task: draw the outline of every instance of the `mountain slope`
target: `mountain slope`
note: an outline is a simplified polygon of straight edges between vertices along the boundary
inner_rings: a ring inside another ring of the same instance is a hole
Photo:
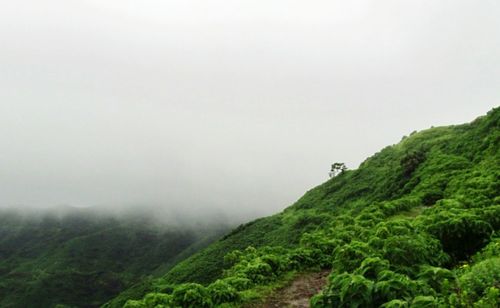
[[[24,215],[13,210],[5,210],[0,213],[0,307],[52,307],[59,303],[73,307],[97,307],[131,285],[143,279],[146,275],[161,274],[178,261],[204,246],[218,237],[224,228],[198,229],[190,227],[180,228],[170,228],[156,224],[145,218],[138,219],[105,217],[75,210],[58,217],[52,213]]]
[[[499,270],[490,270],[498,264],[499,251],[496,238],[500,227],[500,109],[496,108],[469,124],[433,128],[404,137],[399,144],[387,147],[362,163],[358,169],[345,172],[308,192],[293,205],[281,213],[243,225],[212,245],[175,266],[163,277],[150,283],[142,291],[156,291],[140,301],[129,301],[127,307],[150,307],[152,303],[169,306],[211,306],[223,303],[240,303],[259,296],[259,290],[265,289],[291,272],[319,268],[333,268],[328,287],[312,301],[315,306],[342,306],[346,305],[400,307],[424,304],[467,306],[472,304],[493,305],[498,291]],[[127,297],[120,296],[107,304],[112,307],[123,305]],[[483,283],[473,282],[471,277],[482,271],[484,275]],[[208,287],[197,284],[178,284],[188,282],[202,283]],[[257,248],[244,249],[250,245]]]

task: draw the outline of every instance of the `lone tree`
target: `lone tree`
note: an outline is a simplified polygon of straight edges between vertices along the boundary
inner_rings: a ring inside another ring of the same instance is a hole
[[[346,171],[347,169],[346,164],[337,162],[331,165],[331,170],[329,173],[330,178],[332,178]]]

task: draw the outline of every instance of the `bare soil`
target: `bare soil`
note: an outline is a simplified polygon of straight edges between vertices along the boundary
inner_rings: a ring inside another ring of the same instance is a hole
[[[289,285],[278,290],[267,298],[263,303],[252,305],[252,307],[267,308],[282,307],[309,308],[309,301],[311,297],[320,292],[327,282],[327,277],[331,270],[324,270],[326,271],[311,273],[304,273],[295,278]]]

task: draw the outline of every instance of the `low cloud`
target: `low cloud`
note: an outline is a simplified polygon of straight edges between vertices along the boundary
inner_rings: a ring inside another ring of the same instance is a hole
[[[495,2],[452,1],[420,1],[413,3],[399,3],[392,1],[269,1],[260,3],[253,1],[73,1],[52,0],[43,2],[26,0],[5,3],[0,14],[0,205],[21,208],[51,207],[63,204],[77,207],[153,209],[179,217],[185,215],[242,220],[273,213],[288,206],[308,189],[326,180],[331,162],[342,161],[353,169],[365,158],[386,145],[398,142],[404,134],[431,126],[466,122],[486,112],[499,103],[500,8]]]

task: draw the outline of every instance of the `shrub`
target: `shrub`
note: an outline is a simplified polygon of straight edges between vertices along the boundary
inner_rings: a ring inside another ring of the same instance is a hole
[[[448,258],[442,251],[439,241],[423,233],[421,234],[415,234],[411,236],[407,235],[403,236],[395,236],[389,237],[385,240],[383,250],[383,255],[393,265],[398,267],[406,273],[410,274],[414,272],[416,267],[422,264],[440,265],[446,262]]]
[[[187,284],[182,284],[176,287],[172,295],[172,304],[175,306],[194,308],[211,307],[212,303],[209,295],[206,288],[200,284],[192,283],[185,283]]]
[[[438,301],[435,297],[431,296],[416,296],[413,300],[410,306],[410,308],[437,308],[440,306]]]
[[[423,281],[424,281],[436,291],[441,291],[443,286],[446,280],[449,281],[455,281],[456,278],[452,271],[439,267],[435,267],[427,265],[423,265],[418,274],[418,278]]]
[[[372,236],[374,235],[370,236],[367,242],[370,247],[375,250],[381,251],[383,248],[384,244],[384,240],[376,236]]]
[[[298,270],[307,267],[316,265],[316,259],[314,258],[314,254],[312,249],[304,248],[300,248],[295,250],[294,250],[288,254],[289,263],[288,264],[288,268],[292,270]]]
[[[480,212],[483,219],[487,222],[492,226],[494,230],[499,230],[500,228],[500,205],[494,205],[496,206],[491,206],[487,208]]]
[[[381,211],[377,210],[377,211],[370,213],[363,213],[357,216],[355,220],[358,225],[365,227],[370,227],[375,225],[378,223],[383,220],[385,215]]]
[[[224,281],[238,291],[241,291],[249,289],[252,285],[252,282],[247,277],[243,276],[239,276],[235,275],[236,276],[232,276],[224,278]]]
[[[344,243],[341,240],[333,238],[329,236],[323,232],[316,232],[312,233],[306,233],[302,236],[301,241],[301,246],[308,248],[319,249],[322,253],[330,255],[333,253],[334,249]]]
[[[218,280],[213,283],[209,285],[207,289],[210,294],[210,297],[213,304],[218,305],[223,303],[232,302],[237,302],[240,298],[239,294],[236,288],[224,280]]]
[[[460,277],[459,278],[459,284],[468,299],[467,301],[470,303],[480,299],[485,293],[490,287],[499,287],[500,283],[500,257],[497,257],[484,260],[470,267],[469,271]]]
[[[376,255],[369,246],[369,245],[363,242],[356,241],[352,241],[350,244],[344,245],[335,249],[334,253],[334,257],[333,266],[334,271],[341,273],[344,272],[352,272],[358,268],[361,264],[364,259],[371,256],[376,256]]]
[[[376,280],[380,272],[384,271],[389,269],[389,261],[386,260],[378,257],[370,257],[363,260],[360,267],[354,273],[362,275],[367,278],[374,280]]]
[[[379,223],[375,228],[374,235],[382,239],[385,239],[389,237],[398,235],[400,236],[414,234],[414,229],[410,221],[406,219],[393,219],[391,220]]]
[[[273,270],[270,265],[264,262],[259,258],[257,258],[243,266],[241,272],[247,277],[254,283],[264,283],[272,279]]]
[[[144,301],[147,307],[155,307],[159,305],[162,306],[162,305],[167,307],[172,305],[172,298],[170,295],[161,293],[149,293],[144,297]]]
[[[319,249],[307,248],[299,248],[292,251],[288,254],[288,269],[303,269],[316,267],[325,268],[331,268],[331,255],[324,253]]]
[[[147,308],[142,300],[128,300],[123,307],[124,308]]]
[[[377,282],[375,283],[374,290],[374,302],[378,305],[388,302],[395,299],[405,300],[408,301],[415,295],[426,291],[422,285],[405,275],[386,270],[379,273]]]
[[[409,306],[408,302],[403,300],[396,299],[385,303],[380,306],[382,308],[408,308]]]
[[[486,259],[498,256],[500,256],[500,237],[497,237],[492,239],[488,245],[483,248],[480,252],[473,256],[473,258],[474,262],[478,262]]]
[[[361,307],[367,307],[365,308],[373,307],[372,296],[374,282],[362,276],[352,274],[345,273],[337,275],[333,275],[329,285],[326,290],[311,299],[311,307],[350,307],[354,308]]]
[[[428,206],[433,205],[439,200],[443,198],[443,193],[441,190],[437,189],[433,189],[423,192],[422,195],[421,200],[423,205]]]
[[[423,149],[420,149],[409,152],[407,152],[400,161],[400,164],[402,172],[402,176],[406,178],[410,177],[412,174],[417,168],[426,158],[426,154],[424,150]]]
[[[289,261],[286,255],[285,255],[266,254],[261,257],[262,262],[266,263],[270,266],[272,271],[274,275],[279,275],[285,271],[286,271],[288,264]]]
[[[403,197],[403,198],[395,200],[389,201],[384,202],[379,206],[382,211],[386,217],[388,217],[396,214],[400,212],[409,210],[420,205],[421,205],[419,198],[415,197]]]
[[[172,307],[172,298],[170,295],[161,293],[149,293],[141,300],[130,300],[125,303],[124,308],[145,308],[166,307]]]
[[[491,308],[495,308],[500,307],[500,289],[495,287],[491,287],[486,291],[486,295],[481,298],[480,300],[475,303],[474,302],[474,307],[477,308],[484,308],[486,307]]]
[[[489,223],[481,219],[481,217],[475,214],[471,210],[459,209],[452,210],[444,210],[430,216],[423,218],[420,224],[421,227],[436,237],[441,241],[444,251],[448,253],[454,258],[455,262],[467,259],[478,250],[486,244],[491,235],[493,230]]]

